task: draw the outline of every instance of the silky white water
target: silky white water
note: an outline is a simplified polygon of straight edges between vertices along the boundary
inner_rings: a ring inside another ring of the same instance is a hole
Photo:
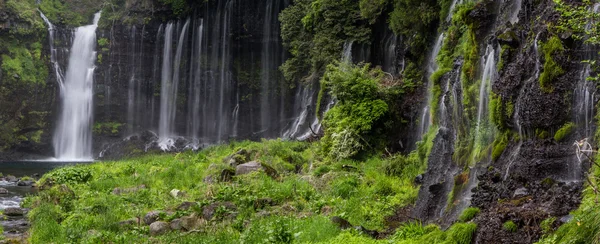
[[[53,142],[56,160],[66,161],[83,160],[92,160],[92,135],[91,126],[93,118],[93,75],[95,67],[96,54],[95,50],[96,42],[96,30],[101,14],[97,13],[94,17],[93,24],[77,28],[75,31],[74,39],[70,53],[69,63],[64,83],[59,77],[61,106],[58,124],[53,138]]]

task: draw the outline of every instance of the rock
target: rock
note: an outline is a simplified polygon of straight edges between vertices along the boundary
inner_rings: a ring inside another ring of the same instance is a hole
[[[373,238],[377,238],[379,235],[378,231],[366,229],[366,228],[362,226],[358,226],[354,228],[360,232],[362,232],[372,237]]]
[[[184,202],[182,203],[175,209],[183,211],[188,210],[193,206],[197,204],[194,202]]]
[[[23,216],[25,211],[23,209],[15,207],[11,207],[4,209],[4,215],[9,216]]]
[[[278,173],[275,169],[268,165],[263,163],[261,163],[261,165],[263,169],[267,175],[274,179],[278,179],[279,178],[279,174]]]
[[[175,219],[170,222],[170,226],[171,230],[181,230],[182,228],[182,220],[180,219]]]
[[[558,222],[558,223],[563,224],[570,222],[573,218],[573,216],[571,215],[566,215],[562,217],[561,217]]]
[[[526,196],[529,195],[528,190],[526,188],[522,187],[517,189],[516,189],[514,193],[513,194],[513,198],[521,198]]]
[[[337,225],[342,229],[347,229],[352,227],[351,223],[346,220],[345,219],[338,216],[334,216],[330,218],[331,221]]]
[[[206,220],[210,220],[215,216],[216,210],[222,207],[231,212],[237,211],[237,207],[233,203],[229,202],[216,202],[204,207],[204,208],[202,212],[203,218]]]
[[[203,183],[209,184],[213,184],[215,181],[213,176],[208,176],[203,179]]]
[[[150,225],[150,235],[155,236],[163,234],[167,232],[170,228],[170,224],[162,221],[157,221],[151,224]]]
[[[249,153],[244,149],[240,149],[240,150],[233,154],[228,156],[229,157],[224,158],[224,162],[231,167],[236,167],[247,162],[249,155]]]
[[[321,214],[322,214],[326,216],[330,215],[333,211],[332,207],[328,206],[323,206],[320,210]]]
[[[119,226],[124,226],[137,225],[139,222],[138,218],[131,218],[123,221],[118,222]]]
[[[12,175],[9,175],[5,177],[5,180],[9,182],[18,182],[19,180],[18,178]]]
[[[8,190],[4,188],[0,188],[0,195],[7,194],[8,194]]]
[[[183,196],[185,196],[185,192],[181,191],[177,189],[174,189],[170,191],[170,195],[175,198],[185,197]]]
[[[25,181],[20,180],[17,182],[17,186],[32,186],[34,182],[32,181],[27,180]]]
[[[193,214],[194,215],[182,217],[181,220],[181,227],[187,231],[196,230],[206,224],[206,221],[203,219]]]
[[[159,211],[150,211],[152,212],[148,212],[144,217],[144,223],[148,225],[149,225],[155,222],[159,219],[160,215],[163,212]]]
[[[227,168],[229,169],[226,169],[222,170],[219,177],[219,181],[222,182],[230,182],[235,174],[236,174],[235,170],[231,169]]]
[[[257,171],[263,170],[262,164],[257,161],[253,161],[251,162],[245,163],[237,166],[235,172],[236,175],[242,175]]]
[[[112,193],[116,195],[120,195],[127,194],[135,193],[141,190],[146,188],[146,186],[144,185],[140,185],[140,186],[129,188],[123,188],[125,189],[117,188],[119,187],[113,189]]]
[[[422,184],[423,182],[423,178],[424,178],[423,174],[419,174],[421,175],[416,176],[414,180],[414,183],[417,184]]]
[[[274,203],[273,199],[269,198],[260,198],[262,199],[257,199],[254,203],[254,208],[257,209],[261,209],[268,206],[273,206],[274,204]]]

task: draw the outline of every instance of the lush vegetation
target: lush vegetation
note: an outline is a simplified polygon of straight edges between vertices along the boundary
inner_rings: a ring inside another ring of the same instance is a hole
[[[560,39],[556,36],[552,36],[547,42],[541,45],[542,52],[544,53],[544,58],[543,71],[540,75],[539,79],[540,85],[543,91],[548,92],[552,92],[554,88],[550,85],[552,81],[560,76],[565,72],[559,64],[555,61],[553,56],[559,54],[565,50]]]
[[[319,143],[288,142],[276,141],[242,142],[212,147],[197,153],[187,152],[178,154],[154,155],[118,162],[99,163],[59,168],[43,176],[38,183],[43,190],[36,196],[27,198],[25,205],[34,209],[28,214],[32,224],[30,241],[34,243],[147,242],[151,240],[169,243],[231,243],[284,242],[339,243],[349,241],[353,243],[378,242],[359,231],[342,229],[330,220],[330,216],[337,216],[365,229],[389,233],[387,217],[394,215],[395,210],[414,203],[419,189],[412,180],[425,169],[424,161],[415,153],[408,157],[396,155],[387,158],[373,157],[361,161],[345,160],[329,163],[318,154]],[[423,226],[418,223],[406,223],[387,238],[400,243],[413,243],[427,240],[448,243],[469,243],[476,226],[473,222],[455,224],[445,233],[435,226]],[[150,210],[161,210],[160,220],[167,221],[188,216],[206,216],[203,210],[212,205],[230,201],[236,208],[218,207],[210,219],[205,219],[196,231],[188,232],[171,231],[163,235],[150,237],[148,226],[142,223],[123,224],[125,220],[136,218],[140,221]],[[232,172],[229,163],[232,158],[245,161],[256,160],[275,170],[275,174],[267,170],[235,176],[223,172]],[[187,209],[177,208],[185,201],[191,203]],[[176,195],[169,194],[175,188],[184,193]],[[470,216],[462,221],[469,221],[476,212],[468,210]]]

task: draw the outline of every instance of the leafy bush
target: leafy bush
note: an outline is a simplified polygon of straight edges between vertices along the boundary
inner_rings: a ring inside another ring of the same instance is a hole
[[[475,207],[470,207],[465,209],[458,219],[458,220],[462,222],[466,222],[472,220],[480,211],[480,209]]]
[[[57,184],[68,184],[87,183],[92,177],[91,169],[81,166],[77,167],[66,167],[57,169],[43,176],[41,181],[46,182],[50,181]]]
[[[576,126],[573,122],[569,122],[565,124],[555,133],[554,137],[555,141],[559,142],[561,141],[571,134],[574,130]]]
[[[507,221],[503,224],[503,229],[509,232],[516,232],[518,228],[518,226],[511,220]]]
[[[388,105],[382,98],[383,96],[378,85],[382,77],[382,72],[379,70],[370,70],[370,65],[358,66],[342,63],[335,65],[330,65],[322,80],[322,85],[327,86],[330,90],[332,95],[337,101],[336,105],[326,113],[323,123],[325,130],[325,136],[323,139],[324,150],[331,158],[340,159],[349,158],[364,150],[367,147],[372,147],[378,145],[378,136],[375,132],[375,125],[385,116],[388,111]]]

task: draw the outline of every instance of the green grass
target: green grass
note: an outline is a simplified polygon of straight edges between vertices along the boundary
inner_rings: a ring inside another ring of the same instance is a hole
[[[229,215],[231,211],[219,209],[215,217],[197,232],[189,233],[171,232],[151,239],[160,243],[259,243],[264,242],[327,243],[375,243],[395,240],[407,243],[423,240],[459,240],[470,236],[469,232],[472,225],[459,224],[445,232],[434,226],[422,226],[418,223],[407,223],[397,231],[405,234],[397,234],[385,240],[379,241],[355,231],[343,231],[329,220],[329,216],[340,216],[355,226],[363,226],[368,229],[382,231],[386,229],[386,218],[394,213],[397,208],[415,203],[419,188],[413,184],[413,179],[425,170],[425,158],[420,158],[419,153],[414,152],[407,156],[397,155],[388,158],[372,157],[361,161],[347,160],[332,162],[323,159],[318,153],[320,146],[316,143],[290,142],[273,140],[258,142],[237,142],[227,145],[214,146],[198,152],[187,152],[175,154],[148,155],[138,158],[116,162],[97,163],[59,168],[43,176],[38,183],[43,190],[36,196],[27,198],[24,205],[33,208],[28,217],[32,222],[30,241],[34,243],[118,243],[126,242],[145,243],[151,240],[147,226],[120,226],[117,222],[141,216],[152,210],[172,211],[173,216],[161,214],[161,219],[165,221],[195,213],[200,214],[205,205],[227,201],[234,203],[237,208],[233,217]],[[262,171],[234,177],[230,182],[218,182],[221,171],[228,168],[223,159],[242,148],[249,152],[249,160],[258,160],[278,170],[279,177],[273,178]],[[176,210],[177,206],[185,201],[195,202],[197,206],[189,210]],[[178,189],[187,193],[182,197],[174,198],[168,193],[173,189]],[[271,204],[260,205],[261,199],[270,199]],[[430,141],[420,145],[421,150],[430,150],[427,146]],[[208,176],[213,178],[214,183],[204,183]],[[121,194],[112,194],[115,188],[121,189]]]
[[[480,211],[480,209],[475,207],[470,207],[466,209],[465,209],[458,219],[461,222],[466,222],[472,220]]]
[[[503,224],[503,229],[509,232],[516,232],[518,228],[518,226],[511,220],[507,221]]]

